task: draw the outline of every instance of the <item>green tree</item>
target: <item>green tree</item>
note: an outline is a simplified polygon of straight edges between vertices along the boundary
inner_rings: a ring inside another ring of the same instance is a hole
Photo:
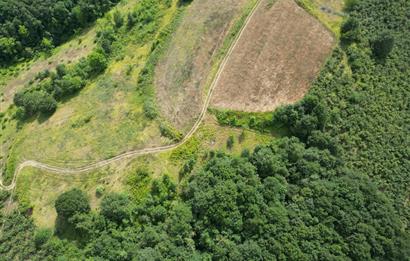
[[[9,62],[13,61],[18,51],[18,44],[14,38],[10,37],[0,37],[0,57],[2,61]]]
[[[23,108],[26,115],[30,116],[35,114],[39,112],[44,113],[53,113],[57,107],[57,103],[55,99],[48,93],[42,90],[32,90],[34,91],[28,90],[30,91],[24,91],[16,93],[14,97],[14,103],[19,107]]]
[[[88,198],[84,192],[76,188],[63,193],[59,196],[55,202],[55,208],[57,212],[59,218],[61,218],[66,221],[67,221],[76,214],[86,213],[90,211],[90,206]]]
[[[372,46],[373,54],[378,58],[383,60],[386,59],[392,50],[394,46],[394,36],[389,33],[382,33],[377,39],[373,41]]]
[[[67,95],[74,94],[85,86],[85,81],[80,77],[79,76],[65,75],[60,80],[56,80],[55,83],[55,96],[60,99],[67,96]]]
[[[89,72],[88,72],[90,76],[94,76],[99,74],[103,72],[106,69],[107,65],[108,62],[106,57],[100,52],[93,51],[87,58],[87,62],[89,67]]]
[[[129,219],[131,210],[130,207],[130,202],[129,198],[125,195],[124,194],[110,193],[103,198],[101,202],[101,214],[107,219],[111,221],[115,222],[119,224]]]
[[[43,38],[40,44],[41,49],[47,53],[48,54],[50,54],[52,49],[54,48],[54,46],[52,40],[47,38]]]

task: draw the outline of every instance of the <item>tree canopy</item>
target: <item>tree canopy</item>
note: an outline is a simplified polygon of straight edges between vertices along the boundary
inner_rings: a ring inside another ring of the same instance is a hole
[[[36,50],[48,50],[54,45],[58,45],[65,41],[76,32],[101,16],[120,0],[100,0],[98,1],[90,0],[9,0],[0,2],[0,65],[4,65],[20,58],[30,57],[34,54]]]

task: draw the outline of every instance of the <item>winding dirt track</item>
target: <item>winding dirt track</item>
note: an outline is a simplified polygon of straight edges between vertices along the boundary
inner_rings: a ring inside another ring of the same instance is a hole
[[[180,142],[171,145],[152,148],[148,148],[130,151],[113,157],[108,159],[99,161],[79,168],[64,168],[50,165],[32,160],[25,160],[16,167],[12,181],[10,185],[4,185],[2,180],[0,180],[0,189],[9,191],[14,189],[16,185],[16,181],[19,174],[25,167],[32,167],[55,173],[59,175],[70,175],[84,173],[106,166],[110,164],[124,159],[128,159],[143,155],[152,154],[172,150],[182,145],[191,138],[196,131],[198,129],[204,118],[210,102],[214,89],[218,82],[228,60],[247,26],[257,10],[261,4],[262,0],[259,0],[251,12],[248,16],[239,33],[236,37],[230,48],[219,67],[218,71],[209,89],[201,112],[197,120],[191,129],[187,134]]]

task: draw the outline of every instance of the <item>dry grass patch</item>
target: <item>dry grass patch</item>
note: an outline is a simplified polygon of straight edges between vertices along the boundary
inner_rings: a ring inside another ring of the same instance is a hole
[[[55,50],[53,55],[46,59],[40,59],[34,62],[27,70],[22,72],[16,77],[8,81],[4,89],[2,100],[0,102],[0,112],[5,111],[13,101],[14,94],[21,89],[41,71],[54,69],[59,64],[64,64],[75,63],[84,57],[88,55],[95,46],[94,40],[95,38],[95,29],[90,29],[82,35],[64,44]]]
[[[35,223],[42,227],[53,227],[56,217],[54,202],[60,194],[73,188],[79,188],[86,192],[90,199],[92,208],[98,208],[101,198],[96,193],[99,188],[104,188],[104,194],[111,192],[126,192],[135,197],[144,197],[144,193],[148,191],[150,184],[142,182],[130,183],[131,178],[137,174],[137,170],[143,169],[149,172],[149,180],[160,178],[164,175],[168,175],[175,183],[179,182],[179,172],[188,159],[197,156],[197,167],[203,163],[210,150],[224,152],[239,156],[244,149],[253,150],[257,144],[267,144],[274,138],[270,135],[243,129],[220,126],[212,115],[207,115],[201,126],[192,138],[184,145],[174,150],[160,153],[141,156],[135,159],[116,162],[106,167],[91,172],[74,175],[60,175],[33,168],[25,168],[17,180],[16,194],[21,208],[32,208],[32,213]],[[235,142],[231,148],[227,148],[227,139],[232,136]]]
[[[270,1],[266,0],[262,3],[249,23],[228,61],[226,66],[216,87],[212,101],[213,106],[220,108],[242,111],[258,112],[263,111],[271,111],[281,105],[292,103],[302,98],[319,71],[323,62],[331,51],[334,43],[332,35],[322,24],[291,0],[279,0],[272,6],[268,5]]]
[[[312,15],[318,19],[330,30],[337,36],[340,36],[340,27],[343,21],[345,14],[343,10],[345,5],[345,0],[296,0],[298,4],[308,11]]]
[[[203,94],[206,83],[207,77],[211,70],[212,66],[211,61],[216,52],[221,45],[231,26],[233,21],[239,14],[247,0],[203,0],[201,1],[194,1],[187,9],[177,30],[174,34],[169,47],[160,60],[155,72],[155,83],[158,105],[162,114],[172,123],[178,128],[185,130],[189,129],[198,115],[203,105]]]

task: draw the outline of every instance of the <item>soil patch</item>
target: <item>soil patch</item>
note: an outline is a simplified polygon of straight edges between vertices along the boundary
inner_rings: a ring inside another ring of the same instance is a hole
[[[195,119],[199,114],[203,105],[204,100],[203,93],[207,77],[212,67],[211,61],[216,52],[221,45],[230,28],[234,19],[247,1],[248,0],[202,0],[193,2],[186,11],[181,23],[173,36],[169,47],[159,62],[155,72],[155,85],[158,105],[162,114],[176,127],[181,130],[186,131],[190,129]]]
[[[322,24],[291,0],[278,0],[272,7],[267,0],[262,3],[249,23],[228,61],[214,92],[211,104],[215,107],[241,111],[258,112],[271,111],[281,105],[292,103],[302,98],[308,90],[311,83],[315,78],[327,56],[331,51],[334,44],[333,36]]]

